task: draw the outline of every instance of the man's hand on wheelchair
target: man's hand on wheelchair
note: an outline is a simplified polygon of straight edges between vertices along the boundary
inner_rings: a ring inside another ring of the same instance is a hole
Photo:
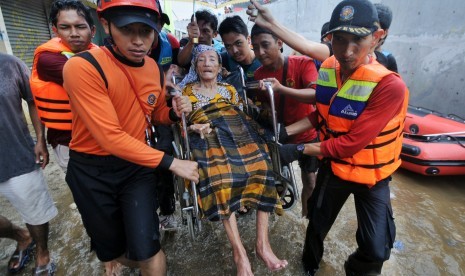
[[[194,124],[189,126],[189,130],[197,133],[200,135],[201,139],[204,139],[206,134],[207,134],[211,133],[212,129],[209,123],[205,124]]]
[[[166,92],[166,96],[169,97],[174,96],[177,94],[181,94],[181,88],[173,82],[173,76],[176,81],[181,75],[182,77],[182,68],[176,65],[172,64],[165,74],[165,78],[166,82],[165,81]]]
[[[281,90],[282,86],[278,80],[274,78],[265,78],[267,79],[260,80],[260,90],[262,91],[266,91],[267,89],[267,85],[270,85],[274,92],[278,92]]]
[[[287,144],[283,145],[279,145],[279,151],[281,160],[284,164],[288,164],[299,159],[303,156],[303,151],[305,148],[304,144]]]
[[[183,117],[182,116],[182,113],[190,113],[192,110],[192,105],[188,97],[186,96],[182,96],[178,94],[179,95],[174,96],[172,100],[172,103],[173,109],[178,117],[179,118]]]
[[[199,177],[198,166],[197,162],[192,161],[188,160],[183,160],[177,159],[175,158],[171,164],[169,168],[170,171],[174,173],[174,174],[190,181],[192,181],[197,184],[199,181]]]

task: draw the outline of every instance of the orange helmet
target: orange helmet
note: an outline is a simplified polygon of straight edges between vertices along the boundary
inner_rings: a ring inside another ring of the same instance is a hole
[[[159,14],[159,11],[156,2],[156,0],[99,0],[98,2],[97,13],[100,14],[109,8],[118,7],[128,6],[145,8],[153,11]]]
[[[128,24],[136,22],[144,23],[157,30],[156,22],[158,22],[160,15],[156,0],[99,0],[98,3],[97,12],[98,16],[107,19],[111,18],[111,20],[118,28]]]

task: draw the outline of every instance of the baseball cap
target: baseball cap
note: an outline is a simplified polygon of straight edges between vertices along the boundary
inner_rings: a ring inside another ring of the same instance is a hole
[[[169,25],[170,25],[170,20],[167,14],[162,12],[161,4],[160,4],[159,0],[156,0],[156,1],[158,8],[159,11],[161,16],[160,15],[161,19],[161,20],[164,24]]]
[[[321,30],[321,37],[324,38],[325,34],[327,34],[329,30],[329,23],[331,22],[327,22],[323,24]]]
[[[115,7],[108,11],[108,17],[114,25],[119,28],[133,23],[142,23],[147,25],[156,30],[157,30],[158,14],[155,12],[144,8],[134,7]]]
[[[362,37],[369,35],[378,29],[376,22],[378,22],[378,15],[375,7],[369,0],[344,0],[337,5],[332,14],[329,26],[329,31],[324,36],[337,31],[349,33]]]
[[[392,10],[387,6],[381,3],[375,3],[374,5],[377,11],[380,25],[382,29],[387,30],[385,29],[389,29],[390,26],[392,21]]]

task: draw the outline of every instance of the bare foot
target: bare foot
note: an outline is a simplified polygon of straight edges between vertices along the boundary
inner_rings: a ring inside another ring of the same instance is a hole
[[[119,262],[115,261],[112,261],[108,262],[104,262],[104,268],[105,266],[104,272],[105,270],[105,276],[120,276],[122,272],[123,267]]]
[[[258,257],[262,260],[270,271],[278,271],[286,267],[288,264],[287,260],[279,260],[273,252],[270,246],[269,245],[267,246],[263,246],[261,249],[257,248],[257,253]]]
[[[237,272],[237,276],[253,276],[253,274],[249,260],[245,252],[242,254],[239,253],[235,255],[233,251],[235,265],[236,265]]]

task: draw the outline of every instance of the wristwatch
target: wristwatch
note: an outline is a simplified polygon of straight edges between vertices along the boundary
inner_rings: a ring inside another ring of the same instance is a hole
[[[305,145],[303,144],[298,144],[296,148],[296,149],[299,153],[301,155],[303,154],[305,149]]]

